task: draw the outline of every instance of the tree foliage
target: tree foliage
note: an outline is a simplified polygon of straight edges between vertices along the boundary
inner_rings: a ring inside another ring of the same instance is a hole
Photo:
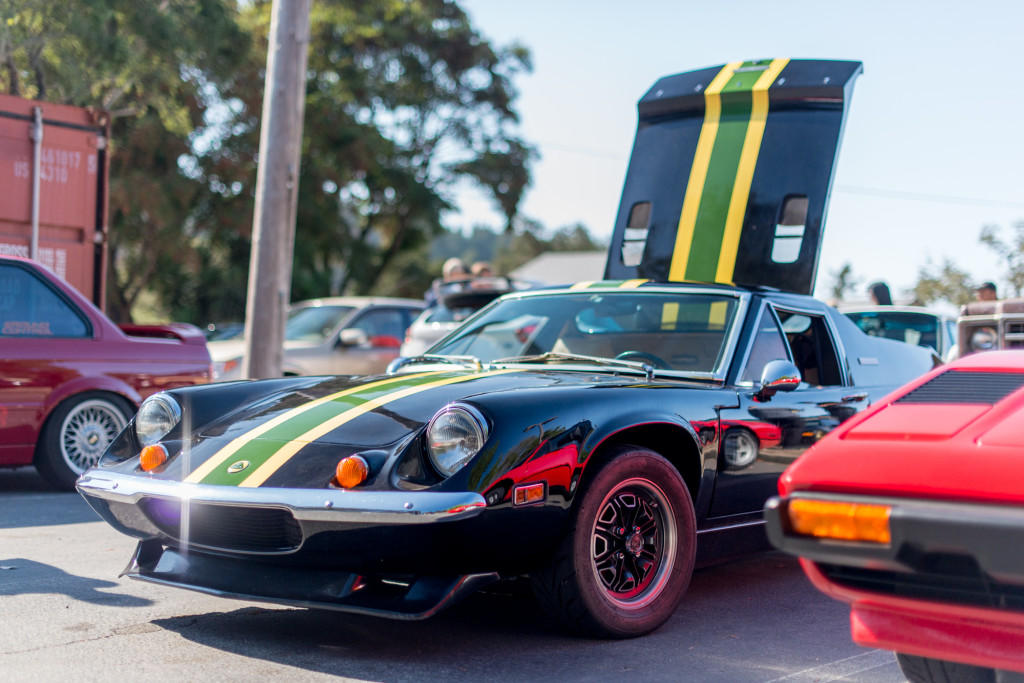
[[[863,278],[854,276],[851,264],[846,262],[837,270],[829,272],[833,279],[833,284],[830,291],[832,300],[837,302],[845,299],[847,294],[856,288]]]
[[[950,259],[946,258],[939,265],[929,261],[919,269],[917,282],[913,289],[915,303],[922,305],[939,302],[948,302],[958,306],[964,305],[973,299],[973,293],[974,287],[968,274],[956,266]]]
[[[997,254],[1006,266],[1006,278],[1014,292],[1013,296],[1020,297],[1024,291],[1024,221],[1017,221],[1011,228],[1011,237],[1006,241],[1000,238],[1001,228],[996,225],[987,225],[982,228],[979,241]]]
[[[205,129],[208,112],[219,105],[218,90],[232,89],[235,66],[250,54],[251,39],[239,26],[236,4],[220,0],[165,0],[155,3],[126,0],[69,0],[60,4],[47,0],[0,0],[0,84],[9,94],[67,104],[106,109],[111,117],[108,249],[112,266],[108,274],[108,310],[115,319],[127,320],[144,290],[156,287],[165,302],[185,303],[180,291],[198,271],[199,255],[189,248],[192,241],[189,228],[208,188],[181,173],[179,161]],[[194,308],[187,305],[174,311],[185,316]]]
[[[530,67],[527,52],[519,46],[497,51],[474,28],[457,3],[441,0],[380,0],[358,3],[324,0],[313,5],[292,288],[292,299],[347,293],[406,293],[427,275],[419,254],[443,231],[442,220],[460,183],[476,183],[488,191],[511,223],[529,178],[528,164],[534,152],[515,135],[514,77]],[[196,155],[194,167],[212,180],[216,174],[206,170],[215,157],[252,169],[234,200],[238,214],[250,215],[259,129],[253,113],[260,109],[263,55],[257,55],[245,84],[229,94],[235,103],[231,135],[224,138],[215,154]],[[269,28],[270,2],[253,2],[242,16],[247,29],[264,45]],[[211,223],[206,230],[212,237],[222,231]]]
[[[76,105],[104,107],[113,113],[109,245],[112,265],[107,307],[115,318],[128,319],[144,291],[155,291],[172,317],[199,322],[243,317],[271,4],[270,0],[164,0],[154,3],[125,0],[0,0],[0,88],[18,95]],[[494,48],[473,26],[458,4],[450,0],[319,0],[313,6],[292,289],[293,299],[340,293],[377,293],[384,282],[400,291],[425,275],[422,254],[439,233],[457,188],[469,182],[484,188],[511,226],[528,180],[533,150],[516,135],[515,77],[530,68],[529,55],[523,47]]]

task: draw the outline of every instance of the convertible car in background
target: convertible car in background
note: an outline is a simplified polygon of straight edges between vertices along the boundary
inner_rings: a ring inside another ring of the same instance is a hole
[[[140,541],[126,573],[131,577],[226,596],[406,618],[423,618],[480,586],[527,574],[543,609],[570,629],[595,637],[628,637],[650,632],[670,617],[682,598],[695,565],[768,547],[761,510],[786,466],[835,427],[939,361],[931,350],[864,334],[849,319],[811,297],[823,218],[848,97],[860,63],[780,60],[735,63],[661,78],[639,102],[640,122],[603,281],[507,294],[479,311],[420,356],[393,361],[388,375],[285,378],[169,391],[152,398],[77,487],[106,521]]]
[[[860,645],[893,650],[904,673],[913,683],[1024,680],[1024,520],[1024,457],[1024,351],[991,351],[962,358],[921,377],[841,426],[786,471],[780,482],[780,496],[770,500],[765,509],[771,543],[797,556],[814,585],[828,595],[850,604],[852,637]]]
[[[464,320],[490,302],[504,294],[529,287],[526,283],[515,282],[505,277],[478,277],[433,282],[431,289],[432,303],[409,325],[399,352],[403,356],[421,355],[435,343],[458,327]]]
[[[954,317],[924,307],[893,305],[878,305],[874,306],[842,306],[838,309],[852,320],[869,335],[889,338],[933,349],[942,360],[947,362],[959,357],[959,348],[957,340],[957,323]]]

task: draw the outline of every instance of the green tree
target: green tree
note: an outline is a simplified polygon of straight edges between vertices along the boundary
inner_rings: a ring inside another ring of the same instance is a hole
[[[72,0],[59,6],[50,0],[0,0],[0,85],[10,92],[83,106],[102,106],[114,113],[110,209],[111,282],[108,307],[115,318],[126,319],[144,291],[155,290],[173,317],[198,321],[239,317],[243,315],[270,9],[270,0],[165,0],[159,3],[136,3],[129,0]],[[516,136],[514,77],[530,68],[528,52],[519,46],[496,50],[478,33],[457,3],[450,0],[322,0],[313,7],[306,114],[292,290],[294,299],[337,293],[376,293],[385,277],[400,290],[423,274],[416,258],[442,230],[442,220],[460,183],[476,183],[488,191],[511,224],[528,179],[533,150]]]
[[[965,272],[957,267],[950,259],[946,258],[939,264],[934,264],[930,260],[919,269],[917,282],[913,289],[915,303],[922,305],[945,301],[960,307],[973,299],[973,287],[970,276]]]
[[[244,60],[252,41],[238,26],[236,3],[223,0],[166,0],[156,3],[127,0],[68,0],[62,4],[46,0],[0,0],[0,85],[8,94],[110,111],[112,120],[108,248],[112,266],[108,273],[108,311],[116,320],[128,320],[142,292],[160,282],[182,282],[194,271],[195,261],[187,228],[206,188],[180,172],[179,161],[204,128],[211,109],[221,106],[217,91],[230,89],[235,65]],[[165,300],[181,301],[162,289]]]
[[[831,271],[830,274],[833,279],[833,283],[830,291],[832,300],[837,301],[843,301],[848,293],[855,289],[861,282],[863,278],[854,276],[851,264],[847,262],[842,265],[838,270]]]
[[[311,20],[310,50],[292,287],[292,300],[332,294],[408,293],[418,288],[429,273],[422,259],[432,240],[443,232],[442,221],[457,188],[471,182],[487,190],[511,222],[529,178],[528,165],[534,152],[515,135],[514,76],[530,68],[528,54],[522,47],[495,50],[475,29],[456,2],[441,0],[375,0],[358,3],[326,0],[315,3]],[[251,216],[258,136],[257,113],[262,96],[261,55],[256,54],[238,88],[222,96],[236,104],[216,152],[197,154],[190,164],[208,182],[219,176],[218,159],[228,159],[251,170],[246,177],[232,177],[243,188],[231,195],[232,213]],[[249,4],[242,18],[251,33],[264,43],[269,27],[269,1]],[[225,232],[212,212],[197,223],[210,249],[216,249]]]
[[[984,226],[981,231],[979,241],[997,254],[1007,267],[1006,279],[1010,284],[1014,292],[1014,296],[1019,297],[1024,291],[1024,221],[1018,221],[1011,226],[1011,235],[1009,240],[1005,241],[1000,238],[1001,228],[992,224]]]

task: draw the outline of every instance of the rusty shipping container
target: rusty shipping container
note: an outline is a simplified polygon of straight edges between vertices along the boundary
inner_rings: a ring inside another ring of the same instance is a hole
[[[108,172],[106,147],[109,136],[109,119],[105,112],[0,95],[0,253],[32,258],[44,264],[103,309],[105,287]]]

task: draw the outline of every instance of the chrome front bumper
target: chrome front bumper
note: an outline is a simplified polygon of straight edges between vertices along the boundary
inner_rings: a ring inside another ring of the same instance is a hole
[[[97,504],[112,503],[136,505],[145,498],[222,505],[285,509],[299,522],[346,523],[364,525],[400,524],[422,524],[466,519],[476,516],[487,506],[480,494],[470,492],[442,493],[438,492],[356,491],[335,489],[247,488],[185,483],[154,479],[143,476],[89,470],[77,481],[77,489],[103,515]]]

